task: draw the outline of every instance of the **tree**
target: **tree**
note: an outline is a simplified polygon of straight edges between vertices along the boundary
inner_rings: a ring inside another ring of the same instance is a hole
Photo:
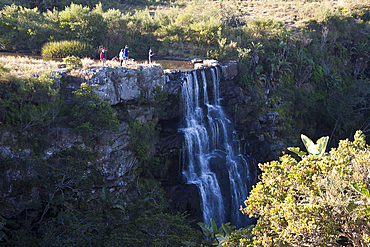
[[[68,209],[62,209],[60,213],[56,217],[50,218],[43,224],[42,229],[43,233],[40,246],[50,246],[54,247],[71,246],[104,246],[109,237],[109,233],[115,229],[108,225],[106,225],[102,216],[97,210],[76,210],[72,211]]]
[[[354,142],[347,140],[340,141],[338,148],[334,148],[328,153],[318,152],[314,154],[310,150],[308,155],[301,154],[302,160],[298,161],[289,155],[282,156],[279,161],[274,161],[259,165],[263,172],[262,179],[252,190],[241,211],[252,217],[258,217],[257,226],[253,229],[254,239],[253,246],[341,246],[340,241],[347,241],[354,246],[370,246],[370,201],[368,194],[370,187],[369,178],[370,164],[370,151],[365,141],[365,137],[360,131],[356,131]]]
[[[0,31],[2,34],[0,37],[0,47],[7,50],[38,51],[43,43],[47,40],[46,30],[43,26],[43,21],[42,16],[37,8],[30,9],[13,4],[10,6],[5,6],[0,12]]]
[[[94,46],[97,47],[99,46],[102,40],[104,40],[104,36],[106,32],[107,24],[104,20],[102,15],[96,11],[90,11],[89,7],[75,4],[71,3],[71,5],[64,10],[59,13],[60,23],[60,27],[64,33],[64,38],[71,40],[76,40],[85,41]]]

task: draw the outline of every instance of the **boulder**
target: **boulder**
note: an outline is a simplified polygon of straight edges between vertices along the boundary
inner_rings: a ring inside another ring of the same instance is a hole
[[[203,60],[203,64],[207,65],[208,66],[215,66],[219,65],[219,62],[216,60]]]
[[[143,68],[145,67],[140,67],[137,69],[132,69],[124,67],[120,67],[112,68],[106,67],[98,71],[92,79],[87,81],[88,84],[96,84],[98,87],[96,92],[100,98],[107,100],[112,105],[137,99],[143,95],[147,100],[152,98],[151,90],[157,86],[163,87],[166,82],[166,78],[161,67],[153,65]]]
[[[194,64],[199,63],[203,63],[203,60],[198,58],[195,58],[191,59],[191,62]]]
[[[164,72],[167,76],[168,78],[167,82],[169,80],[175,80],[179,78],[179,75],[180,77],[182,73],[178,70],[174,70],[166,69],[168,70],[164,70]]]
[[[195,64],[194,65],[194,69],[204,69],[208,67],[207,65],[201,63],[197,63]]]

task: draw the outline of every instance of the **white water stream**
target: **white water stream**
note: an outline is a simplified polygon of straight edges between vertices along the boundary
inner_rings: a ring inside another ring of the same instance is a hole
[[[247,157],[241,153],[236,141],[233,137],[234,126],[223,110],[219,90],[220,76],[217,68],[211,68],[212,81],[208,82],[204,70],[200,71],[200,79],[198,83],[197,71],[189,72],[184,79],[182,89],[182,95],[183,125],[180,130],[183,132],[185,141],[184,145],[183,174],[189,184],[194,184],[198,187],[202,202],[201,207],[205,224],[210,224],[210,219],[213,218],[219,226],[222,223],[230,222],[238,227],[247,226],[249,218],[241,213],[239,209],[247,197],[251,186],[251,181],[255,179],[250,177],[249,166]],[[209,86],[212,91],[211,98],[208,97],[207,90]]]

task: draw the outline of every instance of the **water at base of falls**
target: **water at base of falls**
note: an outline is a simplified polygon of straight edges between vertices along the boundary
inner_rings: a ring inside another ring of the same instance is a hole
[[[228,222],[238,227],[245,227],[253,221],[246,216],[242,214],[239,209],[248,195],[256,176],[255,169],[250,169],[250,165],[247,158],[240,150],[235,139],[233,138],[235,133],[233,125],[223,110],[219,93],[219,86],[220,78],[218,68],[211,68],[212,81],[207,82],[204,69],[200,71],[199,81],[198,83],[197,71],[188,72],[183,80],[182,93],[182,106],[183,122],[180,129],[184,135],[183,160],[183,174],[188,184],[194,184],[198,187],[202,202],[201,205],[203,215],[203,219],[206,224],[210,224],[210,219],[213,218],[218,225]],[[212,88],[212,93],[209,98],[207,91],[208,87]]]

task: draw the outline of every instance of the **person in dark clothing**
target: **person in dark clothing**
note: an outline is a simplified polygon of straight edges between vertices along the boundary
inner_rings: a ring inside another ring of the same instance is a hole
[[[128,62],[129,54],[128,45],[126,45],[124,51],[124,56],[125,64],[129,63]]]
[[[149,64],[153,63],[153,58],[154,54],[152,50],[153,49],[149,49]]]

